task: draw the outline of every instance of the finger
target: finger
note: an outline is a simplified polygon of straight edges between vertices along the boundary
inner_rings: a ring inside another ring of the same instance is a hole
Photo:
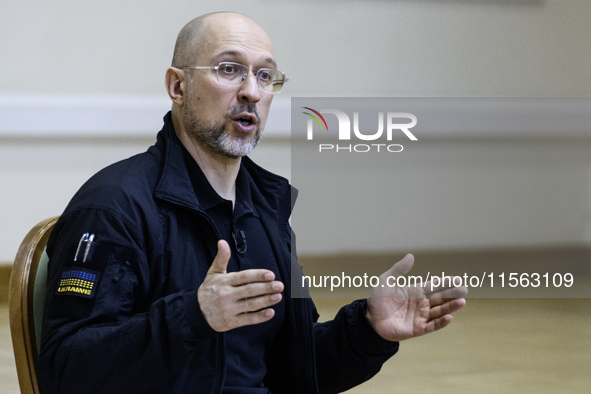
[[[229,274],[226,279],[227,281],[226,283],[232,286],[239,286],[246,285],[251,283],[266,282],[274,282],[275,276],[273,272],[269,270],[265,269],[249,269],[243,271],[233,272]]]
[[[208,271],[208,274],[212,274],[219,273],[223,274],[227,272],[227,266],[231,255],[231,251],[228,243],[224,240],[219,240],[217,244],[218,251]]]
[[[431,280],[424,283],[423,287],[428,295],[443,291],[447,289],[458,288],[464,287],[462,285],[463,281],[462,277],[456,276],[446,276],[442,278],[437,278],[437,281]]]
[[[457,287],[444,289],[433,292],[427,295],[428,298],[449,299],[460,298],[465,297],[468,293],[468,288],[462,286]]]
[[[402,276],[409,272],[412,267],[413,267],[414,263],[414,256],[411,254],[407,254],[406,256],[395,264],[387,271],[382,275],[383,279],[391,276],[395,277]]]
[[[440,330],[441,329],[447,326],[451,323],[453,317],[451,314],[447,314],[432,320],[428,322],[424,329],[425,333],[429,333]]]
[[[428,297],[430,307],[432,307],[443,304],[447,302],[449,302],[458,298],[446,298],[434,297],[430,297],[429,299]]]
[[[458,299],[454,299],[450,301],[446,302],[430,308],[429,313],[428,319],[432,320],[440,318],[446,315],[450,315],[460,309],[464,306],[466,302],[462,297]]]
[[[236,300],[240,300],[245,299],[280,293],[284,290],[284,286],[282,282],[276,281],[271,282],[267,282],[249,283],[241,286],[233,287],[233,296]]]
[[[240,300],[238,303],[238,313],[248,313],[257,312],[264,309],[274,305],[280,302],[282,298],[281,293],[276,293],[274,294],[256,297]]]
[[[268,308],[257,312],[251,313],[245,313],[241,314],[236,317],[236,327],[240,327],[248,325],[260,324],[270,320],[274,316],[275,312],[272,308]]]
[[[446,276],[442,278],[437,277],[425,282],[423,286],[427,293],[427,294],[431,294],[441,290],[451,288],[456,286],[456,284],[461,285],[462,281],[462,277],[452,276]]]

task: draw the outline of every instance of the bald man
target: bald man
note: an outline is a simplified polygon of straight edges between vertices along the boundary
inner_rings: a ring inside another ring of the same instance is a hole
[[[166,71],[165,86],[173,104],[155,143],[148,151],[108,167],[91,178],[75,195],[53,230],[47,249],[50,260],[42,342],[38,364],[38,379],[45,393],[310,393],[343,391],[372,377],[397,350],[399,341],[443,328],[451,321],[451,314],[464,305],[465,288],[454,289],[456,294],[436,293],[428,297],[421,289],[376,289],[368,300],[360,300],[342,308],[333,321],[320,323],[311,299],[290,297],[307,289],[290,287],[302,275],[294,259],[289,223],[292,189],[286,180],[257,166],[247,156],[260,140],[273,96],[281,91],[286,77],[277,68],[270,38],[254,21],[232,12],[202,15],[187,24],[178,36],[171,67]],[[383,275],[404,275],[414,264],[410,254]]]

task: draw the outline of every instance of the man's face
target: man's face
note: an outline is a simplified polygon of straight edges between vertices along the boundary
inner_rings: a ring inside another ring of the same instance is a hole
[[[186,78],[185,99],[183,107],[183,120],[186,130],[193,139],[208,147],[215,153],[230,157],[246,156],[256,145],[261,136],[272,100],[273,94],[262,91],[258,88],[255,76],[251,70],[241,86],[228,86],[217,81],[215,70],[203,70],[185,69]],[[275,68],[272,45],[268,37],[260,27],[250,20],[234,14],[219,14],[211,17],[206,28],[205,38],[197,49],[195,63],[189,66],[215,66],[224,61],[243,64],[251,69],[268,68]]]

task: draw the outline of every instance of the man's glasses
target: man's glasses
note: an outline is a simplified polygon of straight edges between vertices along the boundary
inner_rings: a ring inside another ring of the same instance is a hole
[[[232,86],[240,86],[246,79],[250,69],[246,66],[238,63],[228,62],[222,62],[215,66],[205,66],[183,67],[187,69],[216,69],[217,79],[221,84]],[[256,70],[255,76],[259,89],[263,91],[275,94],[279,93],[282,90],[284,83],[288,81],[283,73],[277,70],[265,68],[261,68]]]

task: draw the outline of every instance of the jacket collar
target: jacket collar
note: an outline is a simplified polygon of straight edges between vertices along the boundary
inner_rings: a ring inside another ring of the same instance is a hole
[[[157,143],[148,150],[161,162],[162,172],[154,193],[154,197],[195,210],[204,211],[195,192],[184,159],[183,147],[175,132],[170,111],[164,116],[164,126],[157,136]],[[293,204],[297,195],[297,190],[291,187],[286,179],[270,172],[259,166],[247,157],[243,157],[241,167],[249,174],[251,197],[254,205],[267,211],[274,217],[282,221],[289,218]]]

